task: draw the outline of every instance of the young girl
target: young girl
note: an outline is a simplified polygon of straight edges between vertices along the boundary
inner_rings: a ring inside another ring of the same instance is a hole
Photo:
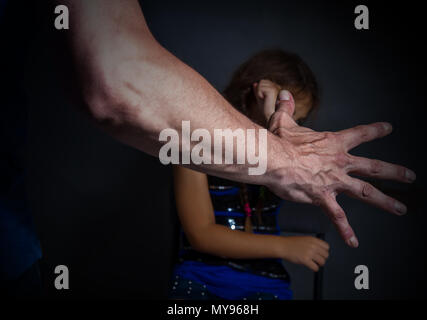
[[[174,269],[172,280],[170,298],[175,299],[263,299],[291,299],[290,278],[280,259],[305,265],[316,272],[328,257],[328,243],[314,237],[306,236],[282,237],[276,221],[282,201],[263,186],[247,185],[209,176],[186,168],[175,166],[174,171],[174,188],[177,211],[185,234],[179,262]],[[252,120],[262,126],[267,127],[268,120],[273,113],[281,95],[291,92],[295,102],[295,111],[293,116],[296,121],[302,121],[317,104],[318,92],[316,81],[312,72],[299,56],[279,50],[261,51],[237,69],[224,93],[229,102]]]

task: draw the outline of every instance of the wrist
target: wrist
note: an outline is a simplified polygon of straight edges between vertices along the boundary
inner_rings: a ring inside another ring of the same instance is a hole
[[[287,245],[288,247],[287,241],[288,243],[287,238],[286,238],[282,236],[277,236],[277,240],[276,238],[273,245],[273,253],[275,258],[284,259],[286,259],[287,255]]]
[[[282,184],[283,178],[284,180],[290,171],[291,171],[293,160],[295,157],[293,151],[294,147],[284,139],[277,136],[273,134],[269,134],[268,139],[268,149],[267,168],[265,182],[265,186],[273,190]]]

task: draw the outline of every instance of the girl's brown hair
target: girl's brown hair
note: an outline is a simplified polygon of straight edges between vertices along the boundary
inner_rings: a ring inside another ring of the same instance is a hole
[[[244,114],[248,115],[248,108],[255,99],[253,92],[253,83],[258,82],[263,79],[269,80],[290,91],[296,101],[300,98],[309,98],[312,106],[311,110],[317,107],[319,99],[319,91],[316,79],[313,73],[306,63],[296,54],[277,49],[272,49],[259,52],[244,63],[235,71],[229,84],[224,91],[224,96],[233,106]]]

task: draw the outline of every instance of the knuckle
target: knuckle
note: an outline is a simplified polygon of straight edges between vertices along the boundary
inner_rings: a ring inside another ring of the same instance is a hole
[[[280,126],[281,127],[286,128],[288,126],[289,122],[285,117],[287,117],[286,113],[285,112],[281,113],[284,115],[281,118],[279,122]]]
[[[268,86],[267,85],[264,89],[265,92],[269,95],[275,93],[275,91],[274,87]]]
[[[277,128],[273,133],[280,137],[281,137],[285,136],[286,130],[285,130],[282,128]]]
[[[324,132],[324,138],[330,142],[333,141],[337,140],[337,134],[333,132],[331,132],[327,131],[329,132]]]
[[[369,136],[370,132],[370,128],[367,126],[359,126],[358,129],[360,135],[362,139],[365,139]]]
[[[321,206],[323,202],[321,198],[320,197],[316,197],[312,200],[312,204],[315,206]]]
[[[381,161],[377,160],[372,160],[370,166],[370,170],[372,174],[376,174],[380,173],[381,170],[383,166],[382,165]]]
[[[371,197],[374,191],[374,190],[373,186],[368,183],[363,183],[361,187],[361,193],[362,197],[368,198]]]
[[[345,168],[349,166],[350,165],[352,160],[350,156],[347,153],[341,152],[337,154],[335,160],[336,165],[341,168]]]
[[[332,213],[332,221],[337,224],[338,223],[342,222],[345,218],[345,214],[344,212],[340,210],[337,210]]]
[[[260,86],[264,87],[265,88],[271,88],[273,83],[269,80],[265,79],[262,79],[260,82]]]
[[[276,112],[272,114],[270,118],[270,123],[272,124],[277,122],[278,118],[278,113]]]

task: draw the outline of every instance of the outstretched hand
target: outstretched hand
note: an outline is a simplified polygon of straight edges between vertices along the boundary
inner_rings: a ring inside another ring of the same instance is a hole
[[[272,169],[273,183],[269,188],[282,198],[294,201],[314,204],[321,207],[336,226],[341,236],[350,247],[358,247],[358,240],[348,221],[345,213],[336,200],[337,194],[341,192],[398,215],[406,214],[406,206],[400,202],[386,195],[367,182],[350,176],[349,173],[361,176],[394,180],[407,183],[413,182],[416,178],[415,173],[405,167],[381,161],[351,155],[347,152],[362,143],[386,136],[392,132],[392,126],[388,123],[382,122],[359,126],[349,129],[336,132],[317,132],[307,128],[299,126],[292,118],[295,108],[293,97],[288,91],[281,90],[277,108],[270,118],[269,123],[269,130],[279,137],[283,148],[275,153],[276,159],[285,158],[291,164],[285,167],[279,165]]]

